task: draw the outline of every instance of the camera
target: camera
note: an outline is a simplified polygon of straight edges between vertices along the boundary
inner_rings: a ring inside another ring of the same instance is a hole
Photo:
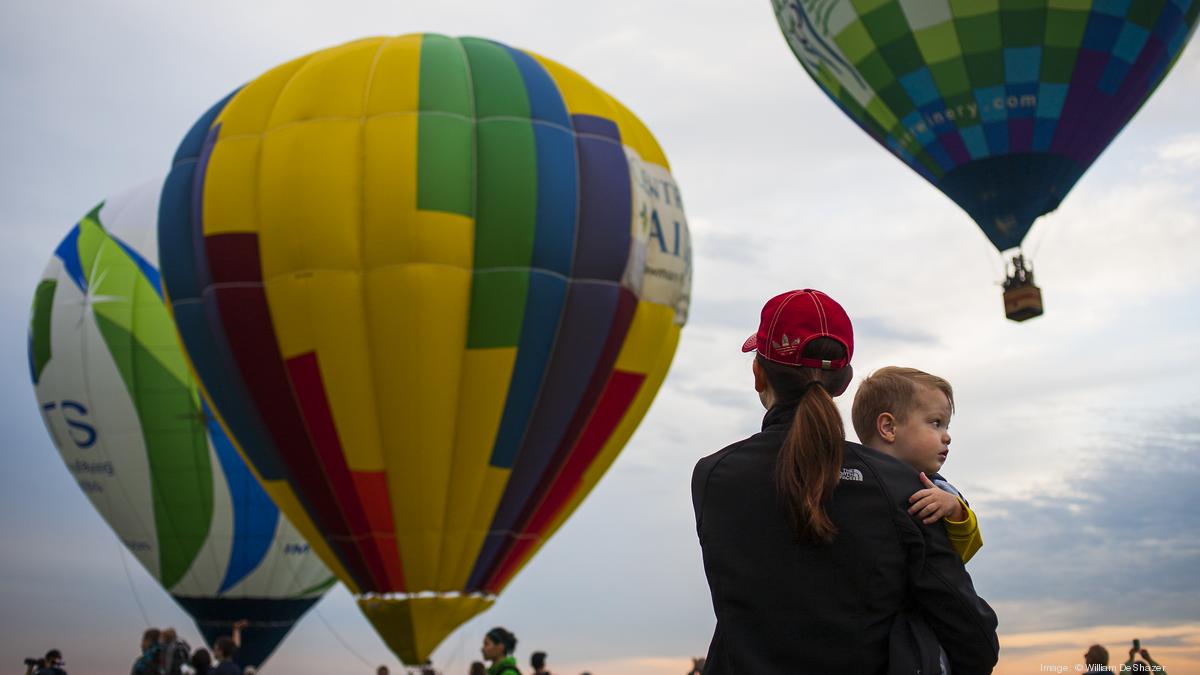
[[[39,658],[24,658],[24,666],[35,666],[40,668],[45,667],[44,659]]]

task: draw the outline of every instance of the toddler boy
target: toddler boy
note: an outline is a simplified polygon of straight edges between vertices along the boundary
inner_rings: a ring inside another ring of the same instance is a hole
[[[910,496],[910,512],[928,525],[942,519],[952,544],[966,563],[981,547],[982,541],[976,517],[959,491],[938,473],[948,456],[950,439],[948,427],[954,408],[952,387],[945,379],[911,368],[889,366],[875,371],[861,383],[852,405],[852,423],[862,444],[890,455],[908,464],[921,473],[920,479],[926,487]]]

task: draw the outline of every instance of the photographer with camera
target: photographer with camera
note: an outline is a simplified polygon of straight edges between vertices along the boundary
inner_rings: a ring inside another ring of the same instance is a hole
[[[65,664],[61,651],[57,649],[50,649],[42,659],[27,658],[23,661],[26,666],[26,675],[67,675],[66,671],[62,668]]]
[[[1121,673],[1153,673],[1159,675],[1166,675],[1166,670],[1152,658],[1147,650],[1141,647],[1140,639],[1134,639],[1133,644],[1129,651],[1129,658],[1121,667]],[[1136,656],[1140,654],[1144,661],[1135,661]]]

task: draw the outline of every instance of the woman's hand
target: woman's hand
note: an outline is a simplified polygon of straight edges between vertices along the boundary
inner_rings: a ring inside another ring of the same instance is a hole
[[[921,518],[924,524],[929,525],[943,518],[959,521],[963,520],[966,515],[962,502],[954,495],[935,486],[929,479],[924,472],[920,472],[920,479],[926,488],[918,491],[911,496],[909,500],[912,505],[909,510],[909,514]]]

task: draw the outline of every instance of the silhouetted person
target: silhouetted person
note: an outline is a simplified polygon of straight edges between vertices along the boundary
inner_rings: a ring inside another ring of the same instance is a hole
[[[515,650],[517,639],[513,633],[502,627],[497,627],[492,629],[485,635],[481,651],[483,658],[491,663],[486,675],[521,675],[515,657]]]
[[[198,648],[192,654],[190,661],[192,667],[195,675],[210,675],[212,668],[212,658],[210,652],[204,648]]]
[[[57,649],[50,649],[45,655],[43,659],[43,665],[36,671],[36,675],[68,675],[64,669],[65,661],[61,652]]]
[[[220,636],[213,645],[214,657],[218,663],[212,671],[213,675],[242,675],[242,668],[234,661],[234,657],[237,647],[232,637],[227,636]]]
[[[247,626],[249,622],[243,618],[232,625],[232,636],[220,636],[213,644],[213,657],[216,662],[211,675],[244,675],[242,668],[236,662],[235,657],[241,641],[241,630]]]
[[[183,666],[189,663],[191,649],[187,642],[179,639],[174,627],[168,627],[162,630],[160,638],[163,671],[165,675],[181,675]]]
[[[531,666],[533,669],[533,675],[550,675],[545,665],[547,656],[545,652],[537,651],[532,654],[530,660]]]
[[[132,675],[162,675],[161,647],[160,643],[161,633],[157,628],[150,628],[143,632],[141,644],[141,654],[135,661],[131,671]]]
[[[1166,675],[1165,669],[1152,658],[1147,650],[1139,646],[1135,646],[1129,650],[1129,659],[1125,662],[1121,668],[1121,672],[1142,673],[1151,673],[1159,675]],[[1140,654],[1144,661],[1135,661],[1136,655]]]
[[[1109,665],[1109,654],[1106,648],[1098,644],[1092,644],[1084,654],[1084,660],[1086,667],[1086,672],[1111,672]]]

